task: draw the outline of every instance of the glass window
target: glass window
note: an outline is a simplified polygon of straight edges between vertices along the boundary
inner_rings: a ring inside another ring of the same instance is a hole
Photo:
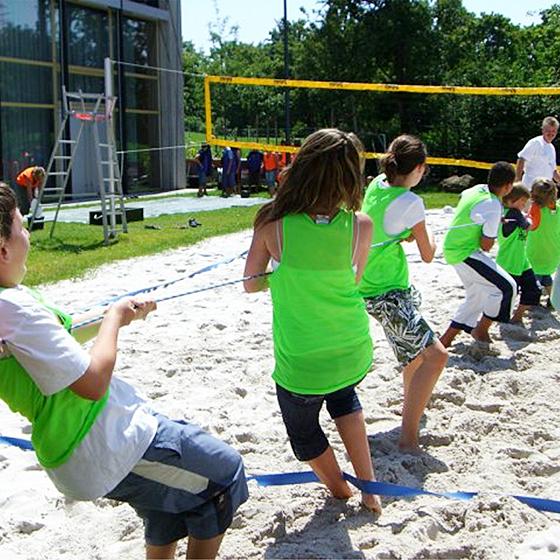
[[[108,13],[79,6],[69,3],[67,7],[68,29],[68,49],[70,65],[85,66],[102,68],[104,64],[104,58],[109,56],[109,36]]]
[[[137,20],[129,18],[125,18],[123,22],[123,61],[141,65],[156,65],[157,59],[157,26],[152,22],[141,20]]]
[[[52,70],[50,67],[30,65],[0,61],[0,99],[4,102],[37,103],[52,103]]]
[[[1,124],[2,146],[3,151],[2,162],[4,178],[13,181],[21,170],[30,165],[36,165],[47,166],[50,155],[50,149],[54,141],[53,134],[53,111],[48,109],[22,108],[2,107],[0,120]]]
[[[128,109],[157,110],[158,106],[157,95],[158,83],[157,79],[140,78],[127,72],[125,81],[126,87],[126,104]]]
[[[23,58],[34,60],[42,60],[46,61],[51,59],[51,42],[52,34],[50,18],[50,0],[0,0],[0,56]]]
[[[160,189],[158,182],[159,174],[159,152],[154,151],[138,152],[134,151],[158,146],[158,117],[154,115],[127,113],[126,117],[127,137],[127,149],[132,151],[127,154],[127,177],[128,193],[152,191],[156,191]]]
[[[81,90],[85,93],[103,93],[105,88],[104,83],[104,78],[95,76],[81,74],[70,72],[69,79],[68,91],[75,92]]]

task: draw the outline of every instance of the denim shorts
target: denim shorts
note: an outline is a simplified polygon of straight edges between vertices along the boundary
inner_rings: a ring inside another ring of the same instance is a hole
[[[200,540],[212,538],[222,533],[228,528],[239,505],[247,500],[248,494],[243,464],[240,455],[226,444],[201,430],[198,426],[180,421],[173,421],[161,415],[156,415],[158,419],[158,428],[154,439],[142,458],[130,473],[105,497],[129,503],[144,522],[146,544],[164,546],[190,535]]]
[[[329,444],[326,436],[319,423],[319,415],[324,401],[330,416],[334,419],[362,410],[360,402],[353,385],[325,395],[314,395],[293,393],[276,384],[277,397],[290,443],[295,456],[299,461],[309,461],[318,457],[327,450]]]

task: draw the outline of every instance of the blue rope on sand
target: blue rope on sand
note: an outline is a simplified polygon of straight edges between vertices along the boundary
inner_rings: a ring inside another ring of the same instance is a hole
[[[232,285],[272,274],[272,272],[265,272],[254,275],[246,276],[242,278],[211,285],[192,290],[158,298],[153,298],[156,303],[172,300],[177,298],[195,294],[223,287]],[[85,327],[103,320],[103,315],[100,315],[72,326],[72,330]],[[119,299],[122,297],[127,297],[125,296],[120,296]]]
[[[232,262],[247,255],[248,251],[247,249],[238,255],[224,259],[206,266],[185,276],[180,277],[170,281],[165,282],[148,287],[135,290],[112,297],[99,303],[86,308],[79,311],[79,313],[84,313],[94,308],[106,306],[118,300],[128,297],[132,297],[140,294],[153,292],[159,289],[164,289],[170,286],[185,280],[190,279],[200,274],[208,272],[218,267]]]
[[[479,492],[452,492],[438,493],[416,488],[376,481],[364,481],[344,472],[343,478],[362,492],[382,496],[406,499],[421,496],[430,496],[465,501],[477,496]],[[247,477],[248,481],[254,480],[261,486],[276,486],[293,485],[320,482],[314,472],[310,471],[251,475]],[[560,501],[540,498],[516,495],[510,495],[515,499],[540,511],[555,513],[560,513]],[[30,441],[12,437],[0,436],[0,443],[18,447],[24,450],[34,450]]]

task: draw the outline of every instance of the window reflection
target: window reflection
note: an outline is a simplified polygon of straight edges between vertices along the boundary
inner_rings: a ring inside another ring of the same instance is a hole
[[[109,49],[108,16],[107,12],[86,8],[69,3],[67,14],[69,26],[68,41],[69,63],[73,65],[103,68],[104,58],[110,55]]]
[[[51,37],[52,32],[50,22],[50,0],[0,0],[0,52],[1,56],[24,58],[34,60],[51,60]]]

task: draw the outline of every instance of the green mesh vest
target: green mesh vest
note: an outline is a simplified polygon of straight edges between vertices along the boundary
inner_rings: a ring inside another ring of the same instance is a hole
[[[520,227],[516,227],[514,231],[506,238],[503,234],[503,225],[499,229],[498,240],[499,246],[496,261],[502,268],[512,275],[517,276],[522,275],[524,271],[531,268],[526,253],[527,231]]]
[[[541,220],[538,228],[529,232],[527,242],[527,256],[535,274],[540,275],[550,275],[555,272],[560,263],[560,203],[557,203],[556,211],[552,211],[548,208],[541,208]]]
[[[273,333],[275,360],[274,381],[287,390],[302,394],[328,394],[357,382],[365,375],[371,366],[373,350],[369,329],[369,321],[363,301],[359,294],[352,265],[353,225],[354,215],[341,209],[329,224],[317,224],[306,214],[289,215],[283,218],[283,247],[280,266],[269,279],[273,306]]]
[[[412,229],[407,229],[397,236],[389,236],[384,229],[384,219],[387,208],[395,200],[409,190],[407,188],[394,186],[382,187],[384,175],[380,175],[371,183],[366,192],[361,212],[367,213],[373,222],[373,245],[379,244],[379,246],[371,248],[363,276],[359,286],[360,292],[363,297],[374,297],[396,289],[404,290],[410,288],[408,266],[404,251],[399,240],[404,239],[410,235]]]
[[[107,402],[108,392],[100,401],[92,401],[79,396],[68,388],[49,396],[44,396],[29,375],[12,355],[0,360],[0,398],[7,403],[11,410],[21,414],[32,423],[32,441],[39,463],[46,468],[54,468],[64,463],[84,438]],[[71,329],[72,320],[70,316],[46,304],[38,293],[28,289],[33,296],[56,316],[67,331]]]
[[[456,229],[449,229],[445,237],[443,249],[445,261],[449,264],[457,264],[463,261],[467,258],[474,252],[480,249],[480,241],[482,234],[482,225],[477,224],[472,220],[470,215],[473,208],[478,204],[486,200],[497,197],[489,191],[486,185],[477,185],[462,192],[461,198],[455,212],[450,228],[460,226]]]

